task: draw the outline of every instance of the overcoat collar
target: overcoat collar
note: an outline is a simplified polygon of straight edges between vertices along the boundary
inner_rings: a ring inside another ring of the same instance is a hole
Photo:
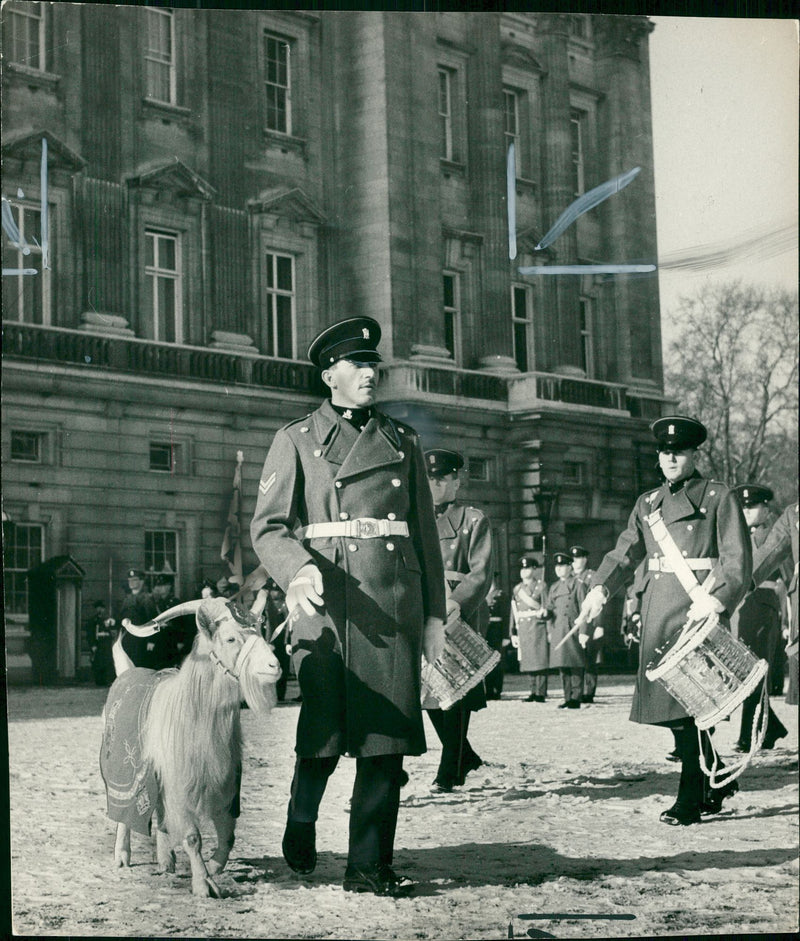
[[[336,475],[336,480],[352,476],[386,465],[400,463],[403,459],[399,450],[395,444],[396,436],[388,418],[376,410],[360,434],[336,413],[328,399],[312,415],[318,440],[324,445],[322,456],[331,463],[341,465]]]
[[[440,539],[455,537],[462,524],[465,513],[465,506],[453,503],[441,516],[437,517],[437,527]]]
[[[650,505],[650,513],[661,507],[663,520],[668,525],[681,519],[695,516],[702,505],[709,482],[695,472],[677,493],[672,494],[666,482],[656,491]]]

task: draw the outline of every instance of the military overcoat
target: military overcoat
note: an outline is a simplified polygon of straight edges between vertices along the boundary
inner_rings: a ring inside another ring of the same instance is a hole
[[[587,593],[587,588],[584,582],[570,574],[564,579],[560,579],[551,585],[548,591],[546,608],[551,622],[550,631],[550,666],[556,668],[568,668],[583,669],[585,665],[585,653],[578,640],[580,630],[571,635],[557,650],[557,645],[567,636],[579,614],[581,605]]]
[[[714,579],[710,592],[723,606],[728,619],[743,596],[751,578],[752,560],[749,534],[738,500],[725,484],[703,478],[696,472],[674,494],[666,483],[638,498],[625,529],[597,569],[594,584],[604,585],[611,595],[633,579],[635,568],[634,594],[638,598],[642,622],[639,667],[630,717],[632,721],[655,725],[687,717],[687,713],[659,682],[647,680],[645,671],[650,661],[657,663],[662,654],[656,652],[684,626],[691,601],[674,573],[655,569],[663,554],[646,521],[647,516],[659,507],[668,530],[684,557],[692,559],[710,559],[712,568],[694,572],[701,583],[712,575]]]
[[[491,525],[482,511],[474,507],[453,503],[437,517],[436,521],[449,596],[461,606],[461,619],[485,639],[489,622],[489,609],[486,599],[493,577]],[[481,682],[464,696],[464,706],[473,711],[486,707],[485,686]]]
[[[512,591],[513,603],[512,616],[518,637],[518,657],[521,672],[537,672],[549,669],[548,624],[546,618],[539,618],[531,613],[546,607],[547,588],[543,579],[537,579],[530,588],[523,582],[519,582]]]
[[[422,451],[416,433],[410,427],[375,410],[361,433],[337,414],[327,399],[315,412],[278,430],[264,463],[251,530],[253,546],[263,566],[284,592],[302,565],[316,563],[323,577],[325,608],[310,618],[297,608],[289,622],[293,661],[303,698],[297,729],[296,752],[301,756],[420,754],[426,751],[419,691],[424,618],[445,618],[445,587],[441,552]],[[353,520],[363,518],[407,522],[410,534],[351,539],[343,536],[306,537],[302,530],[310,524]]]
[[[602,613],[599,619],[592,621],[588,626],[588,637],[584,652],[585,664],[588,669],[593,669],[598,662],[603,644],[603,638],[594,638],[594,630],[602,626]],[[594,569],[586,568],[580,573],[573,572],[574,577],[583,585],[585,589],[584,596],[592,586],[595,573]]]
[[[765,659],[772,665],[778,646],[781,641],[781,600],[774,588],[767,586],[760,586],[749,592],[744,598],[731,619],[731,628],[735,636],[749,647],[757,657]],[[764,525],[753,527],[750,534],[754,559],[759,546],[763,545],[774,519]],[[779,576],[777,571],[768,575],[773,580]]]

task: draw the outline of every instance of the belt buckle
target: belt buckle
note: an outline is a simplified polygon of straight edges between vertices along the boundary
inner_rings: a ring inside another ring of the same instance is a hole
[[[372,538],[378,536],[378,520],[371,518],[359,518],[357,522],[358,524],[358,538]]]

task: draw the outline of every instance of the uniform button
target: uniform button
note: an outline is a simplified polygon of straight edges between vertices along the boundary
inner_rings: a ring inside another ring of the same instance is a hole
[[[338,489],[340,489],[343,485],[341,481],[335,481],[335,487]]]
[[[398,478],[394,478],[391,482],[394,487],[400,487],[401,485],[401,480]]]
[[[390,520],[394,520],[396,519],[396,515],[395,514],[390,512],[390,513],[387,514],[387,518]]]
[[[710,496],[714,496],[716,493],[715,489],[708,492]]]
[[[402,450],[398,452],[400,458],[403,459],[404,457],[405,456],[403,451]]]
[[[349,518],[349,514],[346,512],[341,512],[339,515],[340,520],[346,520]]]
[[[688,557],[688,551],[683,549],[682,554],[684,557]]]
[[[350,543],[348,546],[348,550],[352,552],[358,551],[357,550],[358,546],[354,543]]]
[[[694,527],[693,526],[692,524],[688,524],[687,526],[687,530],[690,531],[692,531]]]
[[[461,532],[465,535],[469,535],[469,530],[467,529],[465,529]]]
[[[393,542],[386,542],[386,547],[388,551],[393,551],[395,547]]]
[[[322,450],[320,449],[315,449],[313,453],[315,457],[320,457],[322,454]]]
[[[657,581],[660,577],[660,574],[656,574],[654,577]]]
[[[303,433],[307,433],[309,432],[309,428],[308,426],[304,426],[300,428],[300,432]]]
[[[451,543],[450,546],[451,549],[455,549],[457,547],[457,543],[453,542],[455,543]]]
[[[700,508],[700,513],[705,514],[707,513],[707,509],[705,508]]]
[[[398,427],[398,429],[401,434],[405,434],[405,429],[402,427]]]

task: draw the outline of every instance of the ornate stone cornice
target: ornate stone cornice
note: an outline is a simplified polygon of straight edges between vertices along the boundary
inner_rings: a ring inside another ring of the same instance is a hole
[[[598,55],[624,56],[639,62],[641,43],[655,27],[648,17],[635,15],[598,15],[593,20],[593,31]]]

